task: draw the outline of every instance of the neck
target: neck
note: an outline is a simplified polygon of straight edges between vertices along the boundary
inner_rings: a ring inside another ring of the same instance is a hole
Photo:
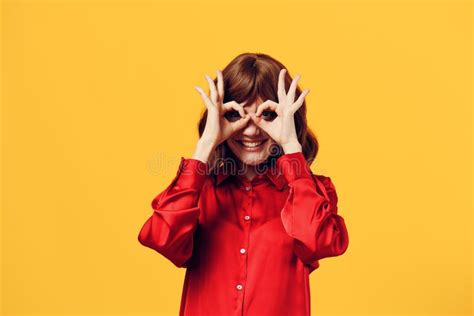
[[[240,161],[238,163],[238,170],[241,175],[245,177],[250,181],[256,176],[256,173],[255,166],[245,164]]]
[[[238,162],[239,166],[239,170],[243,170],[243,171],[242,175],[245,176],[250,182],[257,174],[257,166],[255,165],[245,165],[239,160]],[[262,164],[267,164],[268,162],[266,161],[264,162],[260,163]]]

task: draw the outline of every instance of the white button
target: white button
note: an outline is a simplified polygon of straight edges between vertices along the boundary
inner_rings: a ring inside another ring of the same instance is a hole
[[[246,251],[246,249],[245,248],[241,248],[240,251],[243,255]]]
[[[246,191],[248,191],[252,188],[249,186],[247,186],[245,187]]]
[[[240,290],[244,287],[240,284],[239,284],[235,287],[239,290]]]
[[[251,216],[248,215],[244,216],[244,219],[248,221],[249,219],[250,221],[250,217]]]

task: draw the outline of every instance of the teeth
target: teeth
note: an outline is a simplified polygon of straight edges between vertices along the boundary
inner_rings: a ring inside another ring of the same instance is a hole
[[[256,147],[262,144],[263,142],[264,141],[256,142],[247,142],[241,141],[241,142],[245,147],[249,147],[251,148]]]

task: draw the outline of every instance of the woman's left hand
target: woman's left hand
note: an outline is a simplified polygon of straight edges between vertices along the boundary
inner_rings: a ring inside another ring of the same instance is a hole
[[[300,108],[304,101],[305,96],[309,93],[309,89],[304,90],[295,102],[294,100],[297,83],[301,76],[300,75],[296,75],[291,84],[287,94],[285,90],[284,80],[286,72],[286,69],[281,69],[279,74],[278,87],[278,103],[271,100],[268,100],[258,105],[256,113],[250,112],[251,119],[275,141],[281,146],[285,153],[301,151],[301,145],[298,140],[295,126],[294,113]],[[269,110],[276,112],[277,116],[271,121],[267,121],[261,117],[263,111],[267,112]]]

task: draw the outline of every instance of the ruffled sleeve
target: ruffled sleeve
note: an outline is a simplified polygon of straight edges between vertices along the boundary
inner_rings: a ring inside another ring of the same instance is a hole
[[[138,239],[141,244],[158,252],[168,259],[177,267],[186,267],[186,264],[192,255],[194,242],[194,233],[198,225],[200,210],[198,206],[199,198],[206,179],[209,174],[209,165],[197,159],[181,157],[179,167],[175,177],[167,187],[152,200],[151,206],[153,210],[152,215],[148,218],[139,232]]]
[[[302,152],[281,155],[277,161],[277,166],[281,171],[288,184],[290,191],[281,213],[281,217],[285,230],[294,240],[294,251],[300,260],[311,267],[311,271],[319,267],[319,259],[336,256],[343,254],[348,247],[348,234],[343,217],[338,214],[338,198],[335,187],[330,177],[313,174]]]

